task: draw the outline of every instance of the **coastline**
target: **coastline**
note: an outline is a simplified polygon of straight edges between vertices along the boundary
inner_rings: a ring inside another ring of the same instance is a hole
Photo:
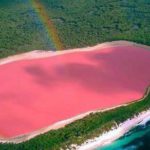
[[[137,125],[146,123],[146,122],[150,120],[150,108],[149,110],[142,112],[137,116],[135,116],[131,119],[129,119],[124,122],[120,124],[119,124],[117,128],[111,128],[113,129],[109,131],[104,133],[98,137],[86,141],[82,144],[80,146],[76,145],[73,145],[69,148],[79,150],[89,150],[109,144],[116,140],[122,136],[130,130]]]

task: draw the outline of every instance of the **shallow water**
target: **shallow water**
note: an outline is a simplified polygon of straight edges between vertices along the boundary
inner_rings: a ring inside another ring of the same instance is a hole
[[[134,128],[127,133],[122,137],[110,144],[106,146],[97,148],[96,150],[150,150],[150,121],[148,122],[144,125],[139,125]]]

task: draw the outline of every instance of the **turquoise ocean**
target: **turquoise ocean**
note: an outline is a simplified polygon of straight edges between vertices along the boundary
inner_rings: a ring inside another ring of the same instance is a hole
[[[132,129],[127,133],[117,140],[110,144],[103,147],[99,147],[95,149],[98,150],[150,150],[150,121],[147,122],[147,123],[140,125],[138,125]]]

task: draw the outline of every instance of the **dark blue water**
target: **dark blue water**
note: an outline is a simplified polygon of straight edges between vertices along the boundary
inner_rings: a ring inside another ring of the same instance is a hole
[[[148,122],[144,125],[139,125],[137,126],[127,133],[122,137],[110,144],[106,146],[97,148],[96,150],[150,150],[150,121]]]

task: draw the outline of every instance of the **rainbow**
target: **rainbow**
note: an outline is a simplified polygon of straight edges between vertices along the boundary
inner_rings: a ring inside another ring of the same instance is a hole
[[[32,6],[37,13],[45,28],[51,41],[53,42],[54,46],[57,49],[55,50],[60,50],[64,49],[63,46],[63,45],[59,37],[56,29],[53,22],[51,20],[49,16],[48,16],[46,11],[44,7],[39,1],[40,0],[31,0],[31,2]]]

